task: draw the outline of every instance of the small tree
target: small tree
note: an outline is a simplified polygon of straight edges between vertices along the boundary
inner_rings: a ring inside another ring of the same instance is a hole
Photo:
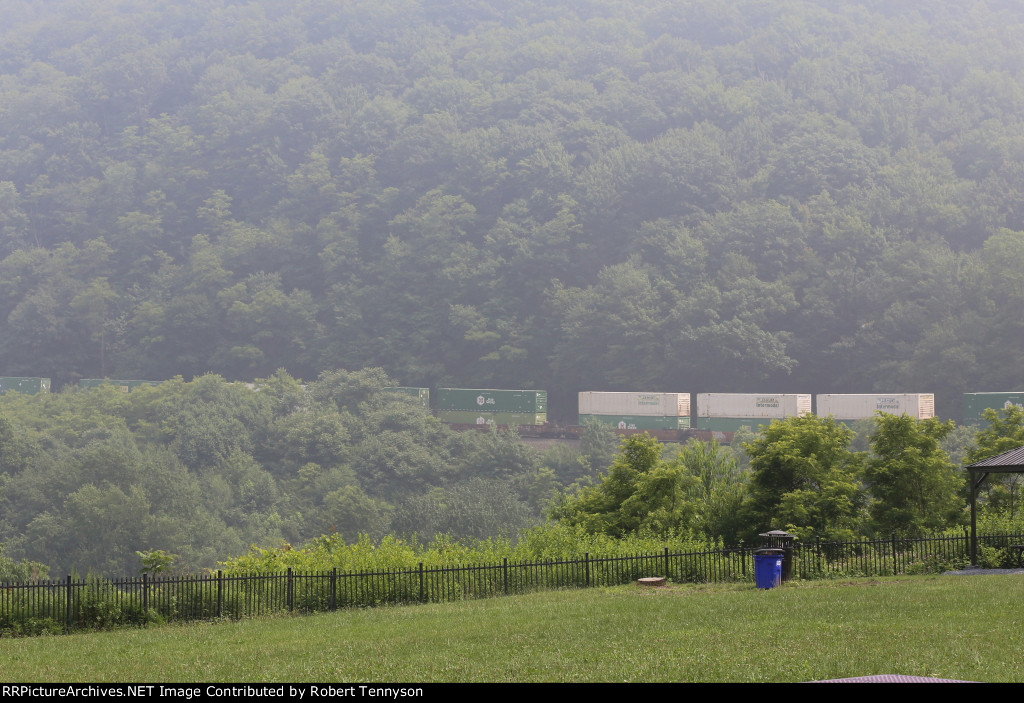
[[[934,418],[920,420],[909,416],[878,413],[876,428],[871,437],[872,458],[866,463],[864,474],[872,498],[869,510],[875,531],[917,534],[946,528],[954,524],[962,505],[959,494],[964,482],[938,443],[955,428],[952,421],[944,423]]]
[[[785,529],[801,536],[822,535],[848,539],[857,532],[862,521],[865,496],[857,478],[863,457],[847,448],[854,432],[830,417],[823,418],[807,415],[772,422],[757,439],[745,445],[752,467],[748,497],[744,504],[743,513],[747,526],[746,536],[751,538],[763,529]]]
[[[1016,405],[1010,405],[1001,411],[990,409],[982,410],[982,416],[989,425],[976,433],[975,446],[965,457],[965,463],[969,464],[1024,446],[1024,407]]]
[[[138,573],[155,575],[170,569],[179,556],[162,550],[149,550],[145,551],[136,551],[143,565]]]
[[[696,510],[690,497],[695,491],[699,479],[690,474],[681,463],[661,461],[662,444],[645,433],[628,437],[622,440],[620,452],[607,473],[602,475],[598,483],[581,489],[573,496],[566,498],[552,510],[552,517],[571,525],[580,525],[589,532],[620,536],[643,528],[661,533],[674,529],[690,529]]]
[[[987,427],[975,433],[975,447],[966,453],[963,464],[970,464],[1024,446],[1024,408],[1017,405],[1009,405],[1001,411],[987,409],[982,412],[982,416],[988,423]],[[1021,474],[991,474],[983,486],[987,487],[986,496],[986,509],[998,511],[1005,510],[1011,522],[1015,517],[1017,509],[1019,487],[1021,480]]]
[[[683,467],[689,474],[698,480],[692,483],[691,497],[695,504],[697,512],[693,526],[710,538],[722,538],[728,543],[735,543],[744,527],[740,520],[740,508],[746,495],[746,482],[749,472],[741,469],[735,452],[713,441],[709,443],[692,440],[679,450],[675,462]]]

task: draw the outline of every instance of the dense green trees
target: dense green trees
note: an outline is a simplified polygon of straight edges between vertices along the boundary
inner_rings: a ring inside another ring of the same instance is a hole
[[[977,433],[974,445],[968,449],[963,460],[964,464],[970,464],[1024,446],[1024,408],[1012,404],[1002,410],[988,409],[981,413],[987,425]],[[991,474],[982,486],[988,506],[1005,510],[1011,521],[1019,512],[1019,493],[1022,482],[1020,474]]]
[[[617,537],[638,533],[649,537],[675,535],[735,543],[772,527],[831,539],[876,534],[918,534],[953,527],[963,520],[963,478],[940,446],[954,428],[951,423],[882,414],[853,430],[829,418],[807,416],[774,422],[757,433],[746,432],[744,449],[696,442],[665,447],[644,433],[620,440],[605,427],[589,425],[578,448],[563,443],[541,454],[506,432],[452,432],[411,396],[380,390],[395,382],[379,369],[329,371],[305,386],[281,371],[251,387],[210,375],[124,391],[113,385],[36,395],[10,394],[0,397],[0,534],[7,551],[0,566],[19,575],[34,562],[63,573],[72,568],[114,574],[138,571],[140,555],[158,550],[179,555],[176,568],[195,569],[244,551],[249,544],[302,543],[326,533],[351,542],[394,534],[425,541],[442,532],[455,541],[514,535],[548,516],[581,533]],[[1010,407],[971,440],[958,430],[967,457],[980,457],[1020,438],[1021,411]],[[981,500],[987,514],[1014,521],[1017,485],[998,484]]]
[[[0,355],[5,375],[51,376],[58,385],[82,377],[188,378],[210,372],[246,381],[281,368],[308,379],[328,368],[378,366],[417,385],[544,387],[559,399],[590,387],[747,391],[762,384],[820,391],[899,387],[936,391],[942,415],[956,416],[960,391],[1015,387],[1020,360],[1016,273],[1024,222],[1018,196],[1022,184],[1020,11],[997,4],[940,2],[929,14],[857,1],[826,9],[808,0],[739,6],[727,14],[711,0],[672,6],[653,0],[549,6],[527,0],[459,6],[413,1],[374,7],[211,2],[184,12],[172,3],[97,3],[87,17],[71,2],[57,0],[26,14],[11,12],[0,42]]]
[[[625,0],[595,3],[494,2],[207,3],[186,9],[175,3],[53,1],[12,6],[0,37],[0,374],[51,377],[56,388],[84,377],[175,379],[161,391],[138,390],[127,399],[99,389],[88,402],[61,393],[32,405],[5,399],[0,428],[0,539],[22,555],[30,522],[40,545],[74,530],[74,517],[55,508],[75,494],[78,518],[105,504],[148,515],[131,550],[165,549],[207,565],[219,549],[251,539],[298,539],[319,531],[386,530],[405,504],[426,494],[462,500],[453,482],[473,476],[496,482],[473,490],[515,510],[504,484],[536,512],[555,477],[563,485],[614,463],[607,437],[592,429],[582,452],[587,471],[571,451],[543,460],[496,437],[454,437],[429,417],[375,392],[388,374],[412,385],[546,388],[555,420],[574,420],[572,399],[579,389],[856,391],[900,389],[936,392],[941,417],[957,417],[959,392],[1019,386],[1024,240],[1021,9],[999,2],[935,2],[927,13],[907,4],[764,2]],[[755,464],[744,511],[810,530],[897,525],[850,480],[849,456],[825,452],[839,464],[807,463],[773,499]],[[735,494],[671,457],[635,481],[658,521],[724,535],[739,533]],[[259,394],[202,378],[211,372],[232,381],[266,377]],[[683,503],[659,504],[655,483],[687,496]],[[939,461],[918,436],[915,428],[907,446]],[[695,467],[716,460],[680,452]],[[303,393],[292,377],[315,379]],[[379,372],[328,371],[382,366]]]
[[[1024,446],[1024,408],[1012,404],[1001,410],[989,409],[982,411],[982,415],[987,424],[976,434],[976,446],[967,452],[963,462],[969,464]]]
[[[623,440],[619,455],[597,484],[582,489],[575,495],[565,500],[553,510],[553,516],[569,525],[579,525],[589,532],[596,532],[619,536],[643,528],[658,531],[689,524],[691,508],[685,502],[686,483],[695,479],[685,476],[678,465],[673,466],[660,459],[662,447],[657,441],[646,435],[634,435]]]
[[[734,541],[741,530],[738,509],[743,498],[745,478],[731,452],[714,443],[709,446],[694,441],[678,449],[670,459],[661,459],[663,446],[645,433],[623,439],[616,459],[595,484],[579,487],[565,496],[552,508],[551,515],[563,523],[581,527],[588,532],[619,536],[638,531],[657,535],[691,533],[713,539],[724,538]]]
[[[783,529],[799,536],[846,540],[864,536],[932,534],[964,523],[964,478],[939,445],[954,429],[953,423],[879,413],[875,418],[858,423],[858,432],[835,419],[806,416],[774,421],[743,444],[749,468],[741,468],[734,449],[694,442],[675,448],[663,459],[661,445],[644,434],[624,439],[614,463],[596,482],[571,487],[550,513],[561,522],[594,533],[620,536],[634,532],[658,534],[688,532],[733,543],[771,529]],[[1019,429],[1020,411],[1009,410],[1005,419],[984,430],[965,428],[976,438],[969,441],[968,455],[982,455],[995,438]],[[1000,485],[983,498],[983,513],[1012,523],[1017,487]]]
[[[333,370],[304,386],[282,371],[251,386],[207,374],[187,383],[179,377],[156,386],[142,386],[127,393],[113,385],[30,396],[16,393],[0,396],[0,536],[12,558],[37,561],[65,573],[71,568],[108,574],[133,573],[139,569],[139,554],[160,550],[180,555],[178,568],[207,567],[254,544],[303,542],[325,533],[337,533],[351,542],[364,535],[377,539],[393,531],[428,539],[441,531],[455,538],[482,538],[513,533],[538,521],[560,484],[541,456],[505,432],[456,434],[435,419],[413,398],[381,389],[395,384],[380,368],[357,371]],[[566,481],[587,472],[578,452],[571,451],[560,460],[576,467]]]
[[[897,416],[882,414],[876,420],[876,427],[871,438],[872,457],[865,464],[864,477],[873,499],[869,507],[874,529],[883,532],[918,533],[933,532],[949,525],[959,517],[963,507],[961,492],[964,480],[939,446],[939,442],[954,429],[953,422],[943,423],[933,418],[921,421],[905,415]]]
[[[851,537],[860,530],[864,496],[858,481],[862,458],[847,448],[853,436],[852,430],[830,418],[803,416],[774,422],[746,447],[751,466],[749,495],[744,505],[747,530],[783,529],[802,535],[818,534],[841,538]]]

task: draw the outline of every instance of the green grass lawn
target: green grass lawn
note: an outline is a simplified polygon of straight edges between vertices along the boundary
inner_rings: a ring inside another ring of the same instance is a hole
[[[789,682],[887,673],[993,682],[1024,681],[1024,575],[993,576],[927,576],[796,583],[762,592],[749,585],[673,585],[658,589],[627,587],[553,592],[451,604],[379,608],[304,617],[189,625],[0,641],[0,680],[10,681],[115,682],[385,682],[770,681]]]

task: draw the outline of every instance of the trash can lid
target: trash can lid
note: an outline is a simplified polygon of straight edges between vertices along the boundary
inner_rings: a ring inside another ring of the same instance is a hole
[[[756,555],[784,556],[786,551],[782,549],[766,548],[752,550],[753,554]]]

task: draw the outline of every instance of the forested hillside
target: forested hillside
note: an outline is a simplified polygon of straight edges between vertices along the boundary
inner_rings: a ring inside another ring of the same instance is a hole
[[[391,532],[427,542],[437,533],[463,539],[509,535],[538,521],[557,487],[610,462],[616,445],[593,438],[581,446],[588,466],[581,464],[578,451],[556,449],[543,456],[520,443],[514,434],[453,432],[407,396],[379,390],[390,381],[378,368],[359,372],[331,371],[303,388],[286,373],[260,380],[258,390],[208,374],[188,383],[179,378],[124,394],[114,385],[37,395],[9,394],[0,397],[0,583],[11,578],[4,561],[31,560],[65,574],[72,568],[111,576],[138,571],[141,553],[159,550],[176,555],[175,568],[214,567],[219,560],[246,552],[250,545],[281,547],[282,542],[299,545],[326,533],[353,543],[361,534],[376,540]],[[23,563],[19,579],[32,569]]]
[[[117,0],[31,2],[7,0],[0,51],[0,374],[52,377],[57,385],[85,377],[162,379],[211,372],[246,381],[285,368],[295,377],[313,379],[324,369],[380,366],[404,385],[547,388],[555,414],[573,415],[577,390],[936,392],[941,415],[958,415],[957,392],[1016,389],[1021,385],[1024,287],[1024,7],[1008,0],[909,2],[778,0],[598,0],[556,3],[527,0],[320,0],[181,3]]]

